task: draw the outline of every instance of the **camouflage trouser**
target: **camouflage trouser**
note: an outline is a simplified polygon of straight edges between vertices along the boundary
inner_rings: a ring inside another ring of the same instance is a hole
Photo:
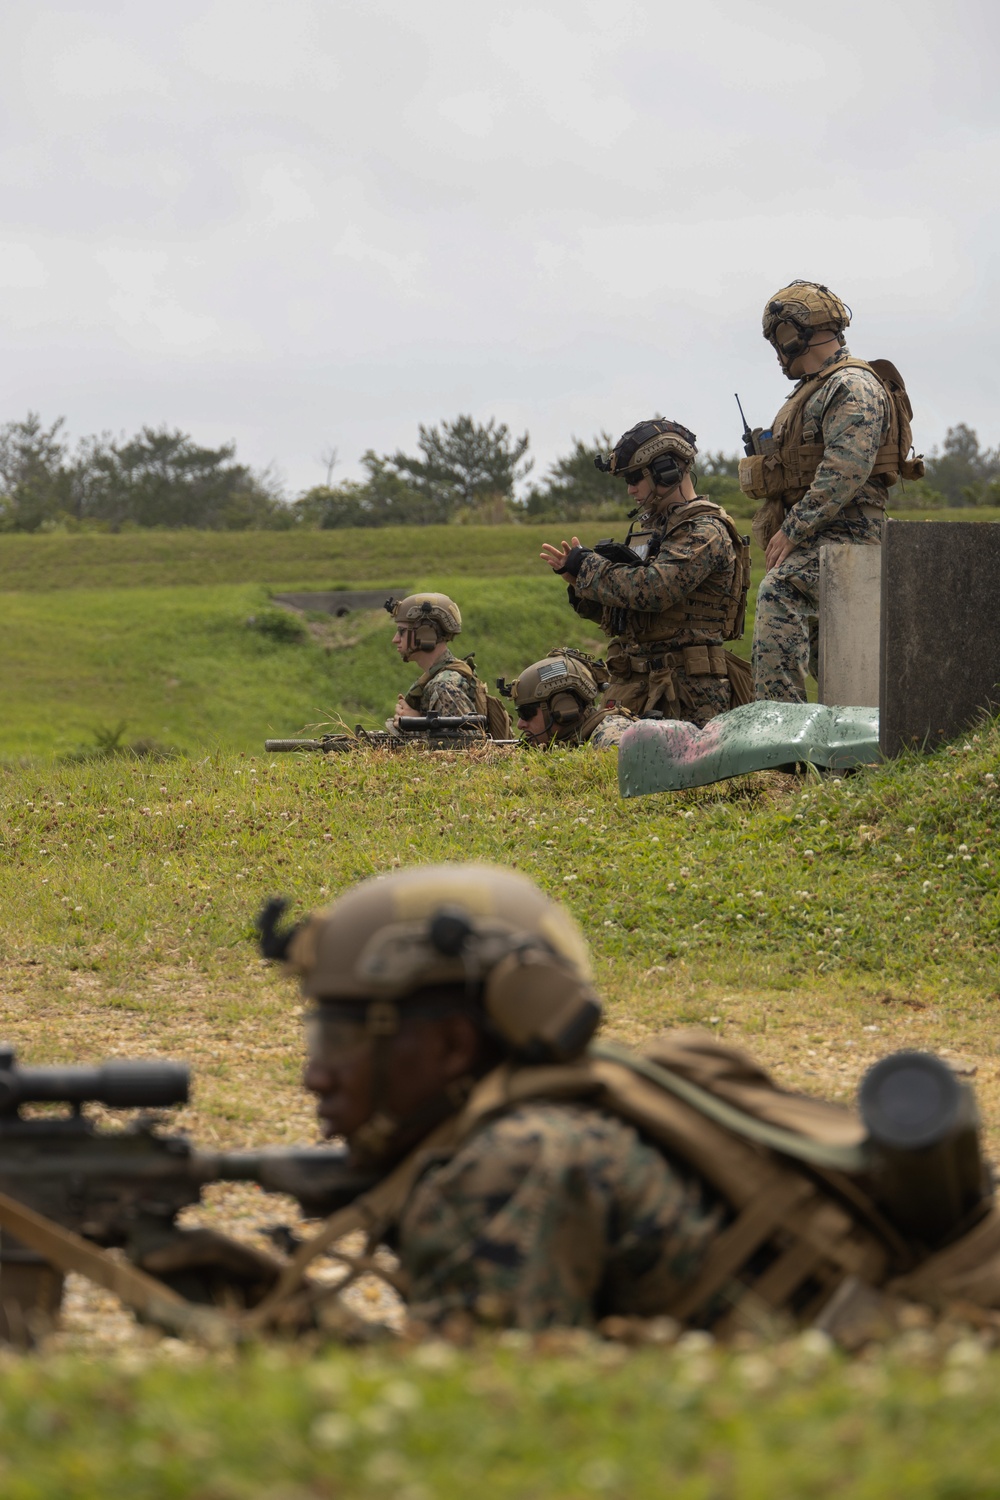
[[[806,674],[818,675],[818,607],[820,547],[835,544],[878,544],[881,540],[881,520],[865,518],[854,521],[840,521],[834,529],[824,530],[808,542],[795,548],[778,567],[765,574],[757,593],[752,654],[755,696],[757,700],[806,702]]]
[[[665,717],[687,722],[703,727],[712,719],[732,706],[729,678],[705,675],[692,676],[679,666],[671,673],[677,697],[672,702],[663,695],[657,695],[656,674],[634,675],[625,681],[612,676],[605,700],[605,706],[620,706],[640,717],[651,708]]]

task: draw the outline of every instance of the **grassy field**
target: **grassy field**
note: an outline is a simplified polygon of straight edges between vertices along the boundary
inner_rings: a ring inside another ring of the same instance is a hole
[[[300,640],[279,640],[246,624],[273,613],[269,593],[299,587],[434,587],[457,596],[465,616],[462,651],[475,650],[480,671],[488,681],[516,671],[558,643],[601,649],[599,633],[567,609],[562,586],[537,559],[544,527],[451,527],[349,532],[271,533],[130,533],[119,535],[0,536],[0,624],[5,644],[2,674],[4,711],[0,726],[0,757],[49,756],[94,743],[95,735],[124,725],[124,740],[150,739],[193,753],[216,748],[254,752],[265,737],[291,734],[323,720],[378,725],[412,678],[390,647],[390,624],[382,611],[356,613],[339,622],[313,620]],[[749,654],[753,592],[746,634],[736,651]],[[612,527],[580,527],[586,543]],[[977,520],[991,518],[993,512],[970,511],[951,514]],[[755,548],[754,590],[762,571]]]
[[[300,1016],[295,990],[254,953],[250,922],[264,895],[284,891],[302,911],[368,874],[412,862],[483,857],[522,868],[570,906],[589,934],[611,1037],[636,1043],[665,1025],[698,1023],[753,1051],[789,1086],[847,1100],[873,1059],[901,1045],[936,1048],[975,1080],[991,1156],[1000,1155],[997,807],[1000,727],[993,725],[933,754],[841,778],[754,776],[700,791],[620,802],[613,756],[499,751],[480,759],[421,754],[269,759],[256,749],[265,733],[325,716],[351,696],[371,722],[408,675],[389,652],[384,616],[351,616],[298,644],[281,644],[244,623],[269,607],[262,577],[121,587],[89,580],[61,587],[50,582],[0,596],[8,649],[0,792],[0,1033],[28,1061],[95,1061],[108,1056],[175,1056],[195,1068],[195,1095],[175,1121],[207,1146],[313,1140],[312,1108],[300,1088]],[[6,1499],[294,1500],[392,1496],[394,1500],[463,1500],[471,1492],[520,1500],[677,1495],[686,1500],[771,1500],[771,1496],[970,1499],[998,1494],[996,1396],[1000,1358],[962,1330],[914,1331],[888,1352],[844,1364],[813,1338],[722,1353],[698,1343],[632,1353],[586,1340],[492,1341],[464,1353],[438,1347],[326,1355],[268,1350],[237,1359],[210,1357],[137,1333],[130,1319],[78,1283],[71,1287],[66,1328],[37,1358],[0,1357],[0,1491]],[[551,579],[465,573],[459,565],[433,582],[474,590],[468,635],[489,671],[507,671],[559,639],[588,640]],[[46,763],[43,756],[123,717],[130,729],[190,748],[188,759]],[[210,1189],[202,1217],[242,1232],[288,1217],[283,1204],[237,1185]],[[409,581],[421,575],[411,553],[412,574],[326,575],[316,582]]]
[[[574,528],[565,523],[544,523],[538,526],[442,526],[320,531],[219,533],[198,531],[59,534],[40,535],[0,534],[0,590],[30,591],[75,588],[99,589],[259,583],[290,588],[350,588],[369,584],[424,586],[425,576],[529,576],[537,570],[540,542],[563,536]],[[1000,509],[975,508],[966,510],[898,511],[901,520],[997,521]],[[623,539],[628,522],[579,523],[578,533],[587,545],[610,533]]]
[[[261,630],[277,613],[262,583],[129,588],[72,587],[0,593],[0,623],[6,644],[2,671],[5,709],[0,728],[0,756],[46,756],[93,743],[96,733],[125,723],[127,742],[147,738],[192,753],[218,748],[253,752],[269,736],[291,735],[310,724],[339,718],[378,727],[417,674],[400,662],[391,645],[392,624],[382,609],[354,612],[343,620],[313,616],[298,639],[284,639]],[[525,577],[412,572],[399,587],[420,583],[454,595],[462,605],[464,626],[458,649],[476,652],[477,668],[491,686],[498,675],[514,677],[523,666],[561,643],[601,651],[605,642],[591,623],[580,620],[566,604],[564,586],[536,560]],[[753,614],[740,649],[748,653]]]
[[[1,1031],[31,1062],[165,1054],[193,1064],[197,1089],[176,1122],[210,1145],[311,1140],[311,1109],[297,1082],[301,1054],[296,993],[254,954],[249,922],[263,895],[284,890],[301,911],[369,873],[416,860],[487,858],[522,867],[570,905],[591,938],[611,1036],[635,1041],[668,1024],[701,1022],[765,1060],[786,1084],[844,1099],[875,1057],[902,1044],[935,1047],[975,1074],[991,1151],[1000,1145],[1000,1070],[996,1056],[997,944],[996,796],[1000,730],[994,727],[930,757],[822,782],[763,775],[688,794],[618,802],[611,756],[501,752],[481,762],[420,754],[292,761],[219,754],[156,766],[135,762],[0,768]],[[370,1353],[315,1363],[292,1353],[221,1365],[136,1339],[126,1318],[105,1318],[100,1299],[77,1295],[69,1330],[41,1360],[9,1360],[0,1370],[5,1497],[316,1496],[546,1496],[880,1496],[959,1496],[990,1495],[998,1447],[993,1392],[1000,1364],[972,1339],[918,1340],[856,1367],[796,1343],[723,1355],[688,1345],[676,1353],[490,1345],[469,1355]],[[208,1216],[243,1233],[269,1216],[269,1200],[237,1186],[209,1192]]]
[[[277,639],[246,622],[272,619],[276,613],[259,584],[0,594],[0,624],[4,630],[4,713],[0,731],[0,756],[43,756],[93,742],[95,731],[126,722],[128,742],[147,737],[195,754],[221,747],[251,752],[261,748],[265,737],[293,734],[306,725],[338,718],[378,727],[418,674],[400,661],[391,644],[393,625],[383,610],[357,612],[343,619],[312,620],[300,640]],[[476,652],[477,668],[491,686],[498,673],[514,677],[520,668],[559,643],[601,649],[602,639],[566,606],[564,588],[550,577],[466,579],[435,575],[430,582],[460,599],[466,625],[458,647]]]

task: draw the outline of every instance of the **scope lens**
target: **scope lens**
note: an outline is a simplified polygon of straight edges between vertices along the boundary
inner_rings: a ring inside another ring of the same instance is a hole
[[[947,1136],[954,1124],[960,1105],[961,1096],[959,1083],[946,1064],[931,1054],[904,1051],[883,1059],[872,1068],[863,1080],[859,1100],[862,1117],[874,1140],[897,1148],[917,1150],[926,1148]]]

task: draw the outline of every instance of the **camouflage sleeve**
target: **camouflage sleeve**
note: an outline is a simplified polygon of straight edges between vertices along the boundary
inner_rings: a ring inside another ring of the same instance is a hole
[[[438,673],[426,686],[422,695],[424,713],[445,716],[463,715],[475,712],[475,691],[473,682],[456,671],[445,670]]]
[[[456,1310],[465,1310],[485,1321],[533,1329],[556,1325],[586,1326],[611,1312],[650,1316],[664,1310],[677,1288],[695,1274],[720,1221],[720,1208],[705,1201],[701,1185],[687,1179],[623,1122],[595,1110],[555,1104],[526,1105],[487,1125],[447,1163],[431,1169],[416,1186],[400,1221],[398,1247],[413,1316],[434,1324]]]
[[[636,721],[621,714],[609,714],[597,726],[586,742],[596,749],[604,750],[617,748],[622,734],[630,725]]]
[[[835,519],[843,508],[856,497],[871,473],[878,449],[888,433],[890,418],[889,400],[882,385],[872,373],[852,367],[824,382],[817,417],[825,452],[807,494],[790,509],[782,529],[794,544],[802,543]],[[811,411],[807,408],[807,433]]]
[[[632,609],[656,613],[666,610],[681,602],[715,572],[727,583],[734,564],[733,546],[723,524],[703,516],[695,519],[666,539],[653,563],[635,566],[613,563],[592,552],[586,553],[574,584],[577,594],[607,607]]]

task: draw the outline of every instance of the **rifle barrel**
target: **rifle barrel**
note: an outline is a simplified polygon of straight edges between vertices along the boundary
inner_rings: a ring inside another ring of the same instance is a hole
[[[349,1165],[346,1147],[296,1147],[224,1152],[197,1152],[191,1161],[195,1178],[204,1183],[221,1180],[255,1182],[266,1191],[285,1193],[296,1198],[308,1216],[326,1215],[351,1202],[378,1179]]]
[[[315,739],[268,739],[263,743],[266,753],[290,752],[299,750],[316,751],[323,750],[322,742]]]

